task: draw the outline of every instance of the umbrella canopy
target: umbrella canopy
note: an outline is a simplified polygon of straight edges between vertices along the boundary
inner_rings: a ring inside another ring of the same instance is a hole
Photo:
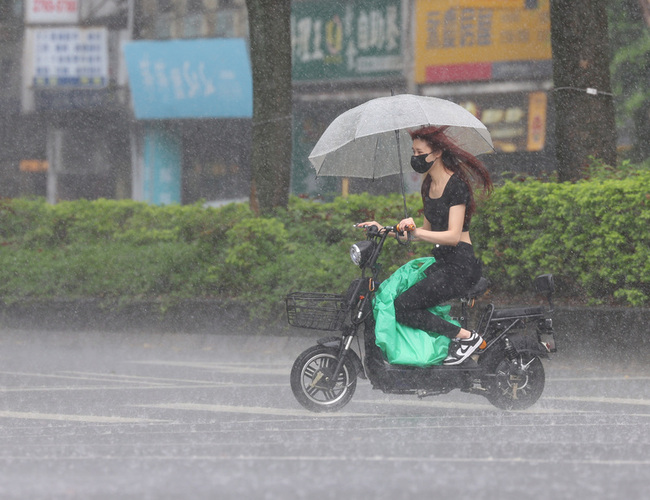
[[[341,114],[327,128],[310,154],[309,159],[318,175],[367,178],[376,178],[401,173],[401,153],[410,158],[412,141],[408,131],[425,126],[446,126],[445,134],[459,147],[474,155],[493,151],[491,137],[484,124],[468,111],[453,102],[437,98],[405,94],[373,99]]]

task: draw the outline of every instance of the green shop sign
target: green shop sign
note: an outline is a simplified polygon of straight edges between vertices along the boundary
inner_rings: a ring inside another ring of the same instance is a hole
[[[291,19],[293,80],[304,80],[364,79],[391,76],[401,76],[403,67],[402,46],[402,0],[359,0],[350,2],[335,2],[313,1],[293,2]]]

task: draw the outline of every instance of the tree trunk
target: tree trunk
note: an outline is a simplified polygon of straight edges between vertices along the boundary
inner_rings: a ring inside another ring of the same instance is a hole
[[[290,188],[292,135],[291,39],[290,28],[291,0],[246,0],[250,35],[250,48],[253,82],[253,113],[251,169],[252,173],[251,188],[251,207],[255,210],[267,211],[275,207],[287,207]]]
[[[649,28],[650,26],[650,0],[638,0],[639,5],[642,11],[643,16],[646,24]]]
[[[551,36],[553,59],[554,94],[556,113],[556,134],[558,170],[559,181],[575,180],[583,177],[585,168],[590,162],[590,157],[595,157],[610,165],[616,165],[616,141],[615,112],[609,73],[610,56],[606,4],[606,0],[551,0]]]

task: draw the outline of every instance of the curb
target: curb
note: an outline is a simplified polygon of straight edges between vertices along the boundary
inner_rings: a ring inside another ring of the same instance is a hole
[[[254,321],[249,320],[250,306],[233,302],[204,299],[185,300],[172,303],[157,301],[142,301],[120,304],[115,302],[109,303],[100,299],[60,300],[29,300],[8,304],[0,303],[0,326],[7,328],[51,331],[56,330],[95,330],[113,332],[141,332],[240,334],[311,335],[309,331],[291,327],[287,324],[284,314],[274,319]],[[593,347],[612,348],[630,346],[639,349],[650,345],[650,308],[556,306],[553,319],[559,347],[587,342]]]
[[[99,299],[68,300],[64,299],[30,300],[8,304],[0,303],[0,326],[7,328],[50,331],[57,330],[86,331],[91,330],[115,332],[177,333],[181,332],[222,333],[263,333],[270,325],[264,321],[256,322],[249,320],[249,307],[232,302],[203,299],[186,300],[175,302],[154,301],[110,302]],[[277,322],[271,323],[274,331],[279,331],[281,325]]]

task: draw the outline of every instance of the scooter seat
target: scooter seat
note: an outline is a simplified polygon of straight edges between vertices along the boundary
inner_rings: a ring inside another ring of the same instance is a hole
[[[492,320],[499,319],[501,320],[519,317],[524,317],[541,316],[545,314],[546,310],[543,306],[538,306],[534,307],[530,307],[510,308],[495,310],[492,315]]]
[[[464,299],[470,300],[475,299],[484,295],[489,287],[489,282],[485,277],[481,277],[477,283],[469,290]]]

